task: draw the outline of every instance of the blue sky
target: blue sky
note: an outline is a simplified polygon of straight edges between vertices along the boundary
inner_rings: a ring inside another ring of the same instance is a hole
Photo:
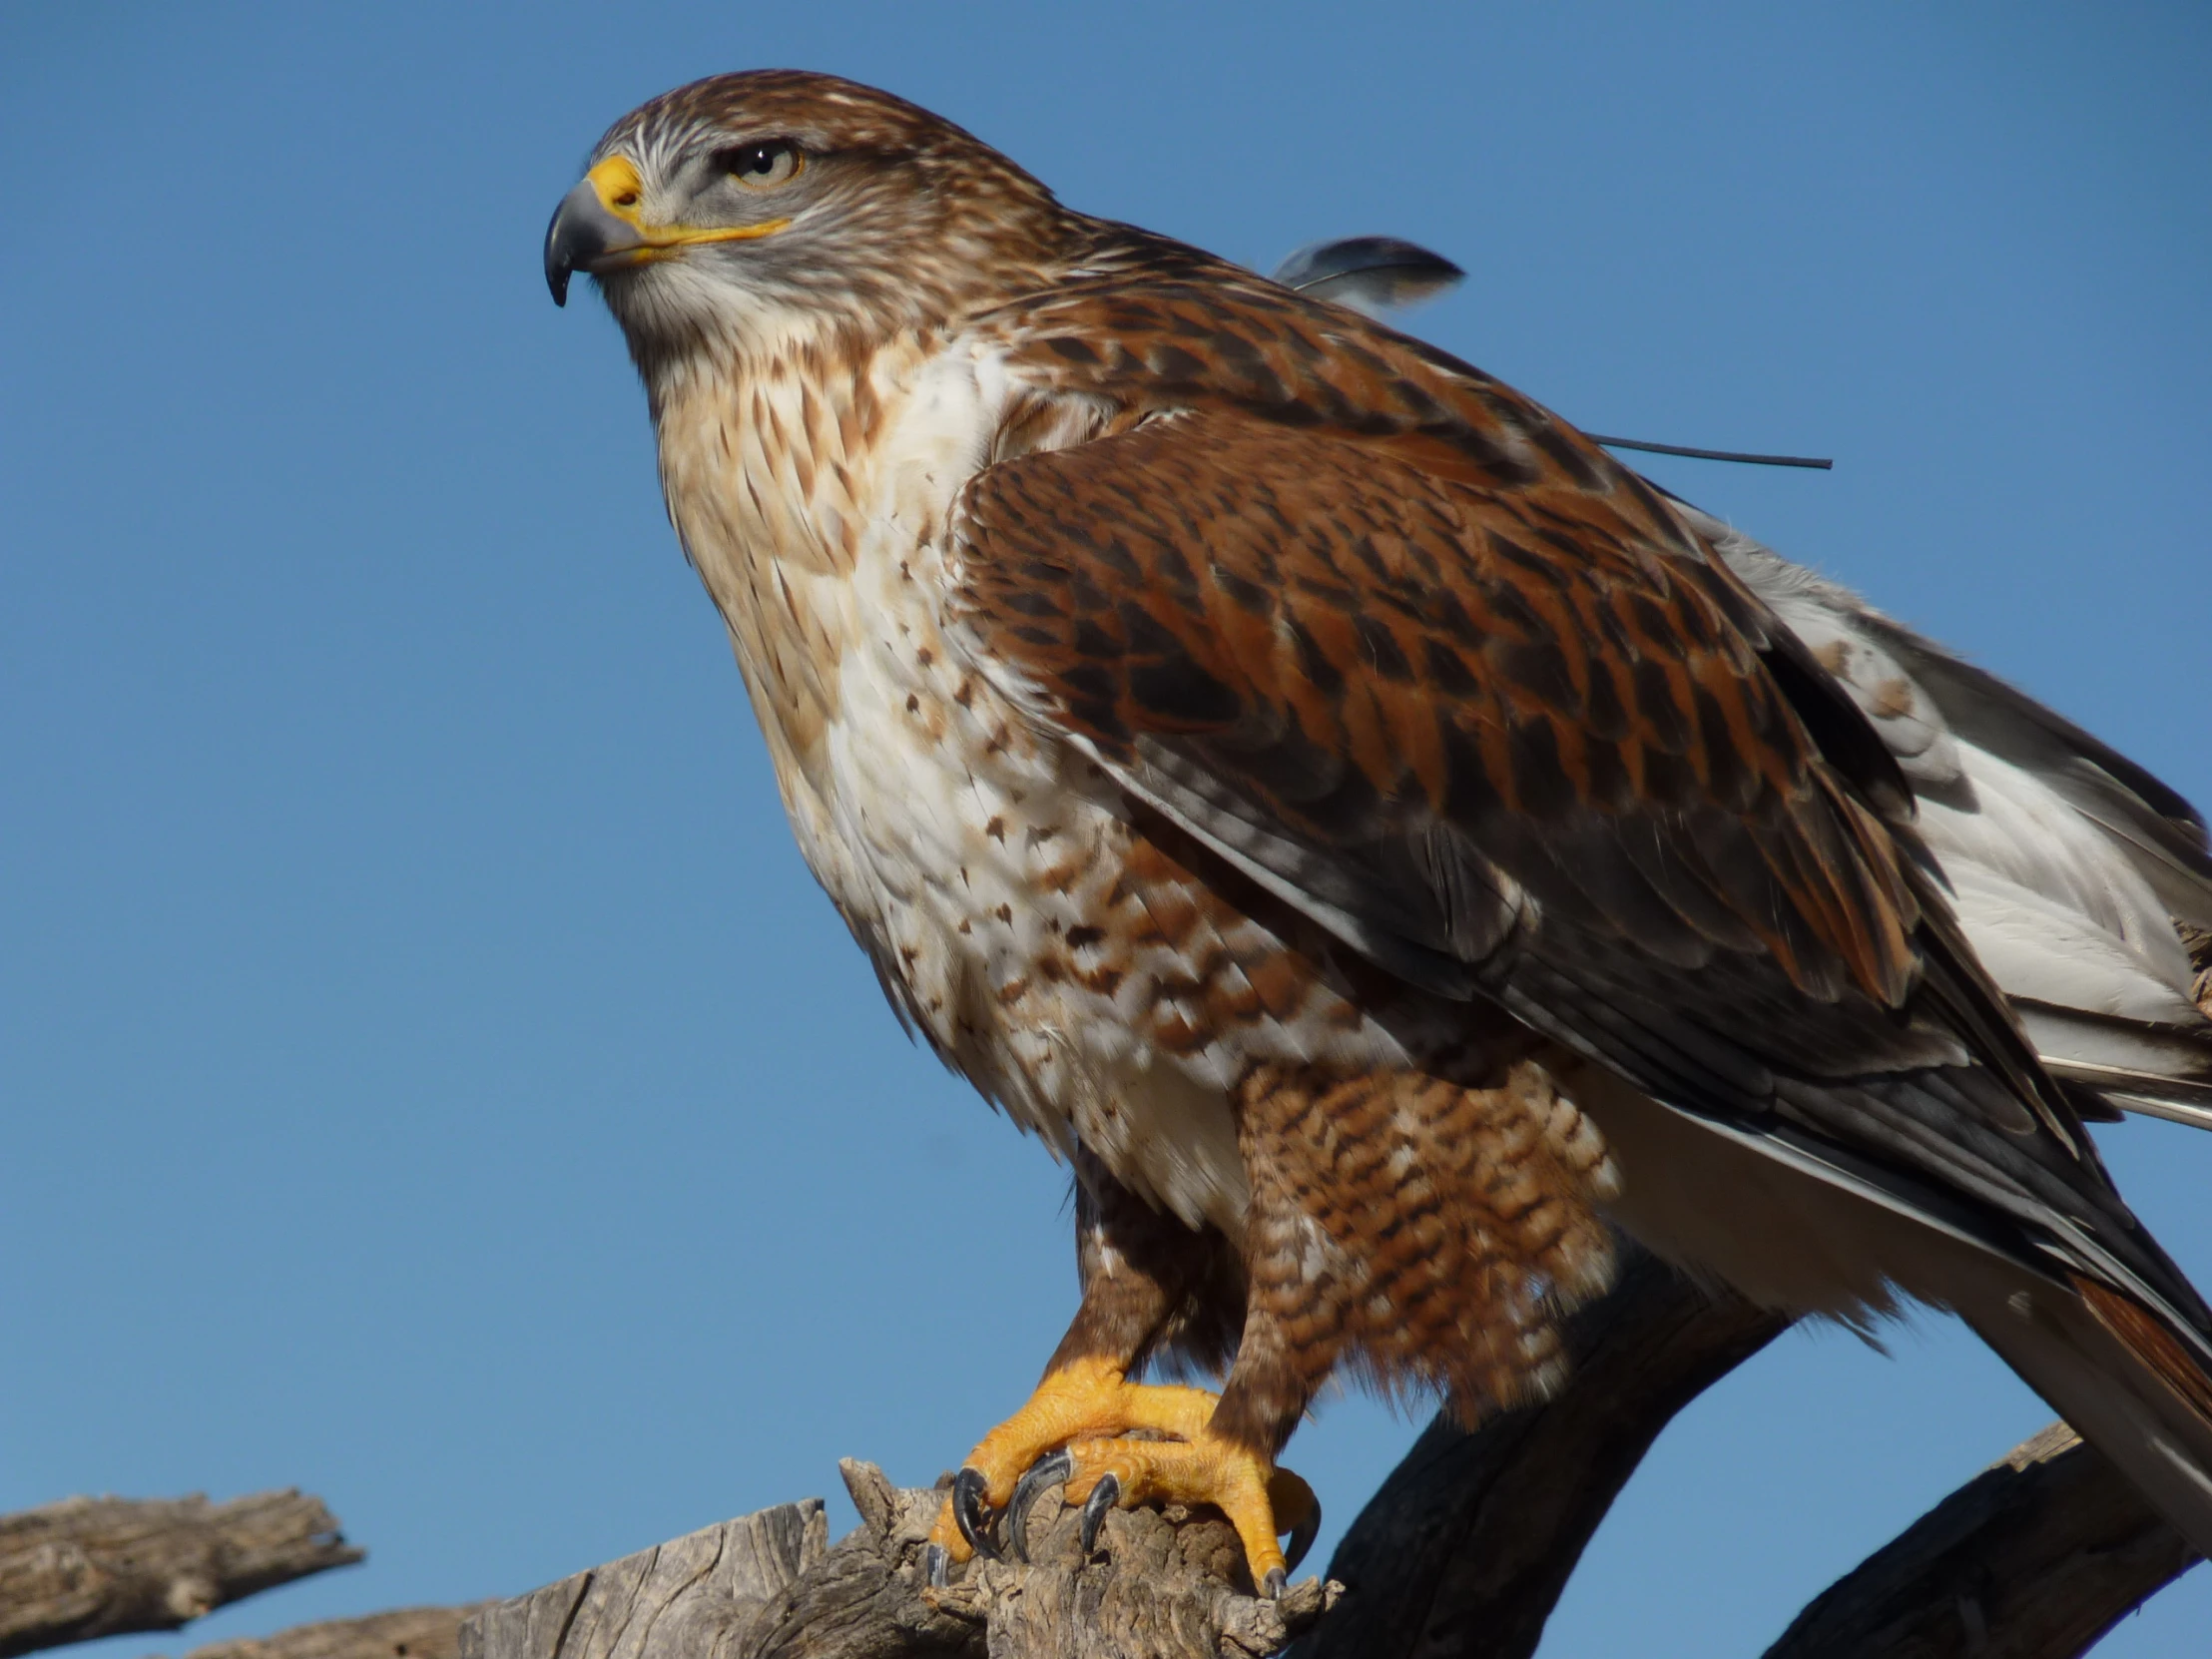
[[[904,1039],[792,846],[721,630],[664,524],[641,396],[603,309],[549,304],[537,266],[544,221],[603,127],[667,85],[728,68],[799,64],[888,85],[996,142],[1074,202],[1264,266],[1314,237],[1381,230],[1428,241],[1472,274],[1419,327],[1598,431],[1839,456],[1832,476],[1652,461],[1654,476],[1972,653],[2208,803],[2204,483],[2212,439],[2212,15],[2195,6],[1212,8],[636,5],[9,8],[0,15],[0,137],[18,193],[0,270],[0,1510],[85,1491],[229,1493],[296,1482],[327,1497],[371,1559],[120,1655],[393,1605],[509,1593],[751,1507],[835,1488],[840,1453],[925,1482],[1024,1394],[1075,1301],[1061,1173]],[[1926,1321],[1878,1356],[1837,1334],[1793,1336],[1703,1400],[1671,1431],[1594,1546],[1547,1639],[1547,1655],[1753,1653],[1811,1593],[2049,1413],[1955,1327]],[[2212,1288],[2212,1139],[2138,1124],[2103,1137],[2122,1186],[2200,1283]],[[1292,1447],[1342,1527],[1418,1426],[1357,1397],[1330,1401]],[[2201,1570],[2112,1638],[2110,1655],[2199,1654],[2212,1584]]]

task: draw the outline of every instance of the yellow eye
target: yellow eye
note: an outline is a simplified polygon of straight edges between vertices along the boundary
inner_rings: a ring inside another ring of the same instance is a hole
[[[801,171],[804,159],[796,146],[785,140],[767,140],[744,144],[722,153],[718,159],[725,171],[741,185],[752,190],[773,189],[789,181]]]

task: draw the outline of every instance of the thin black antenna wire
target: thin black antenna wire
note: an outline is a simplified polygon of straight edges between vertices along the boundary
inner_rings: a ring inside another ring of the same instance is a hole
[[[1587,433],[1592,441],[1610,447],[1693,458],[1739,463],[1827,470],[1834,467],[1834,459],[1724,451],[1660,443]]]

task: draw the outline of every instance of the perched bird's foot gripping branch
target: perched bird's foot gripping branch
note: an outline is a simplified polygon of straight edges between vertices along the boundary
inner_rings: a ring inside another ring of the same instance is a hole
[[[1200,1387],[1131,1383],[1121,1368],[1103,1360],[1080,1359],[1052,1371],[1021,1409],[985,1436],[964,1461],[929,1536],[928,1571],[940,1583],[951,1564],[1000,1552],[990,1533],[994,1516],[1000,1520],[1005,1546],[1024,1559],[1031,1506],[1057,1486],[1065,1503],[1083,1506],[1083,1549],[1093,1548],[1106,1510],[1143,1504],[1214,1505],[1230,1520],[1243,1540],[1254,1585],[1278,1595],[1319,1529],[1320,1505],[1305,1480],[1261,1454],[1210,1431],[1218,1396]],[[1277,1540],[1284,1529],[1292,1534],[1288,1553]]]

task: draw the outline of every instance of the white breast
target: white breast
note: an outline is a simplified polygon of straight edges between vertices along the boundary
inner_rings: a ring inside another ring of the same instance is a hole
[[[1079,1138],[1134,1188],[1185,1218],[1240,1233],[1246,1193],[1220,1053],[1168,1057],[1140,1039],[1116,998],[1033,974],[1057,936],[1082,923],[1115,877],[1127,832],[1120,796],[1087,759],[1025,725],[940,631],[941,530],[957,490],[983,462],[1004,396],[990,360],[952,351],[930,358],[884,354],[866,372],[882,419],[865,452],[847,450],[830,393],[804,385],[785,363],[758,366],[739,393],[662,399],[662,463],[672,520],[729,626],[803,853],[872,961],[899,1016],[1010,1115],[1064,1153]],[[1155,978],[1188,971],[1188,963],[1152,963]],[[1132,975],[1119,997],[1143,997],[1142,975]]]

